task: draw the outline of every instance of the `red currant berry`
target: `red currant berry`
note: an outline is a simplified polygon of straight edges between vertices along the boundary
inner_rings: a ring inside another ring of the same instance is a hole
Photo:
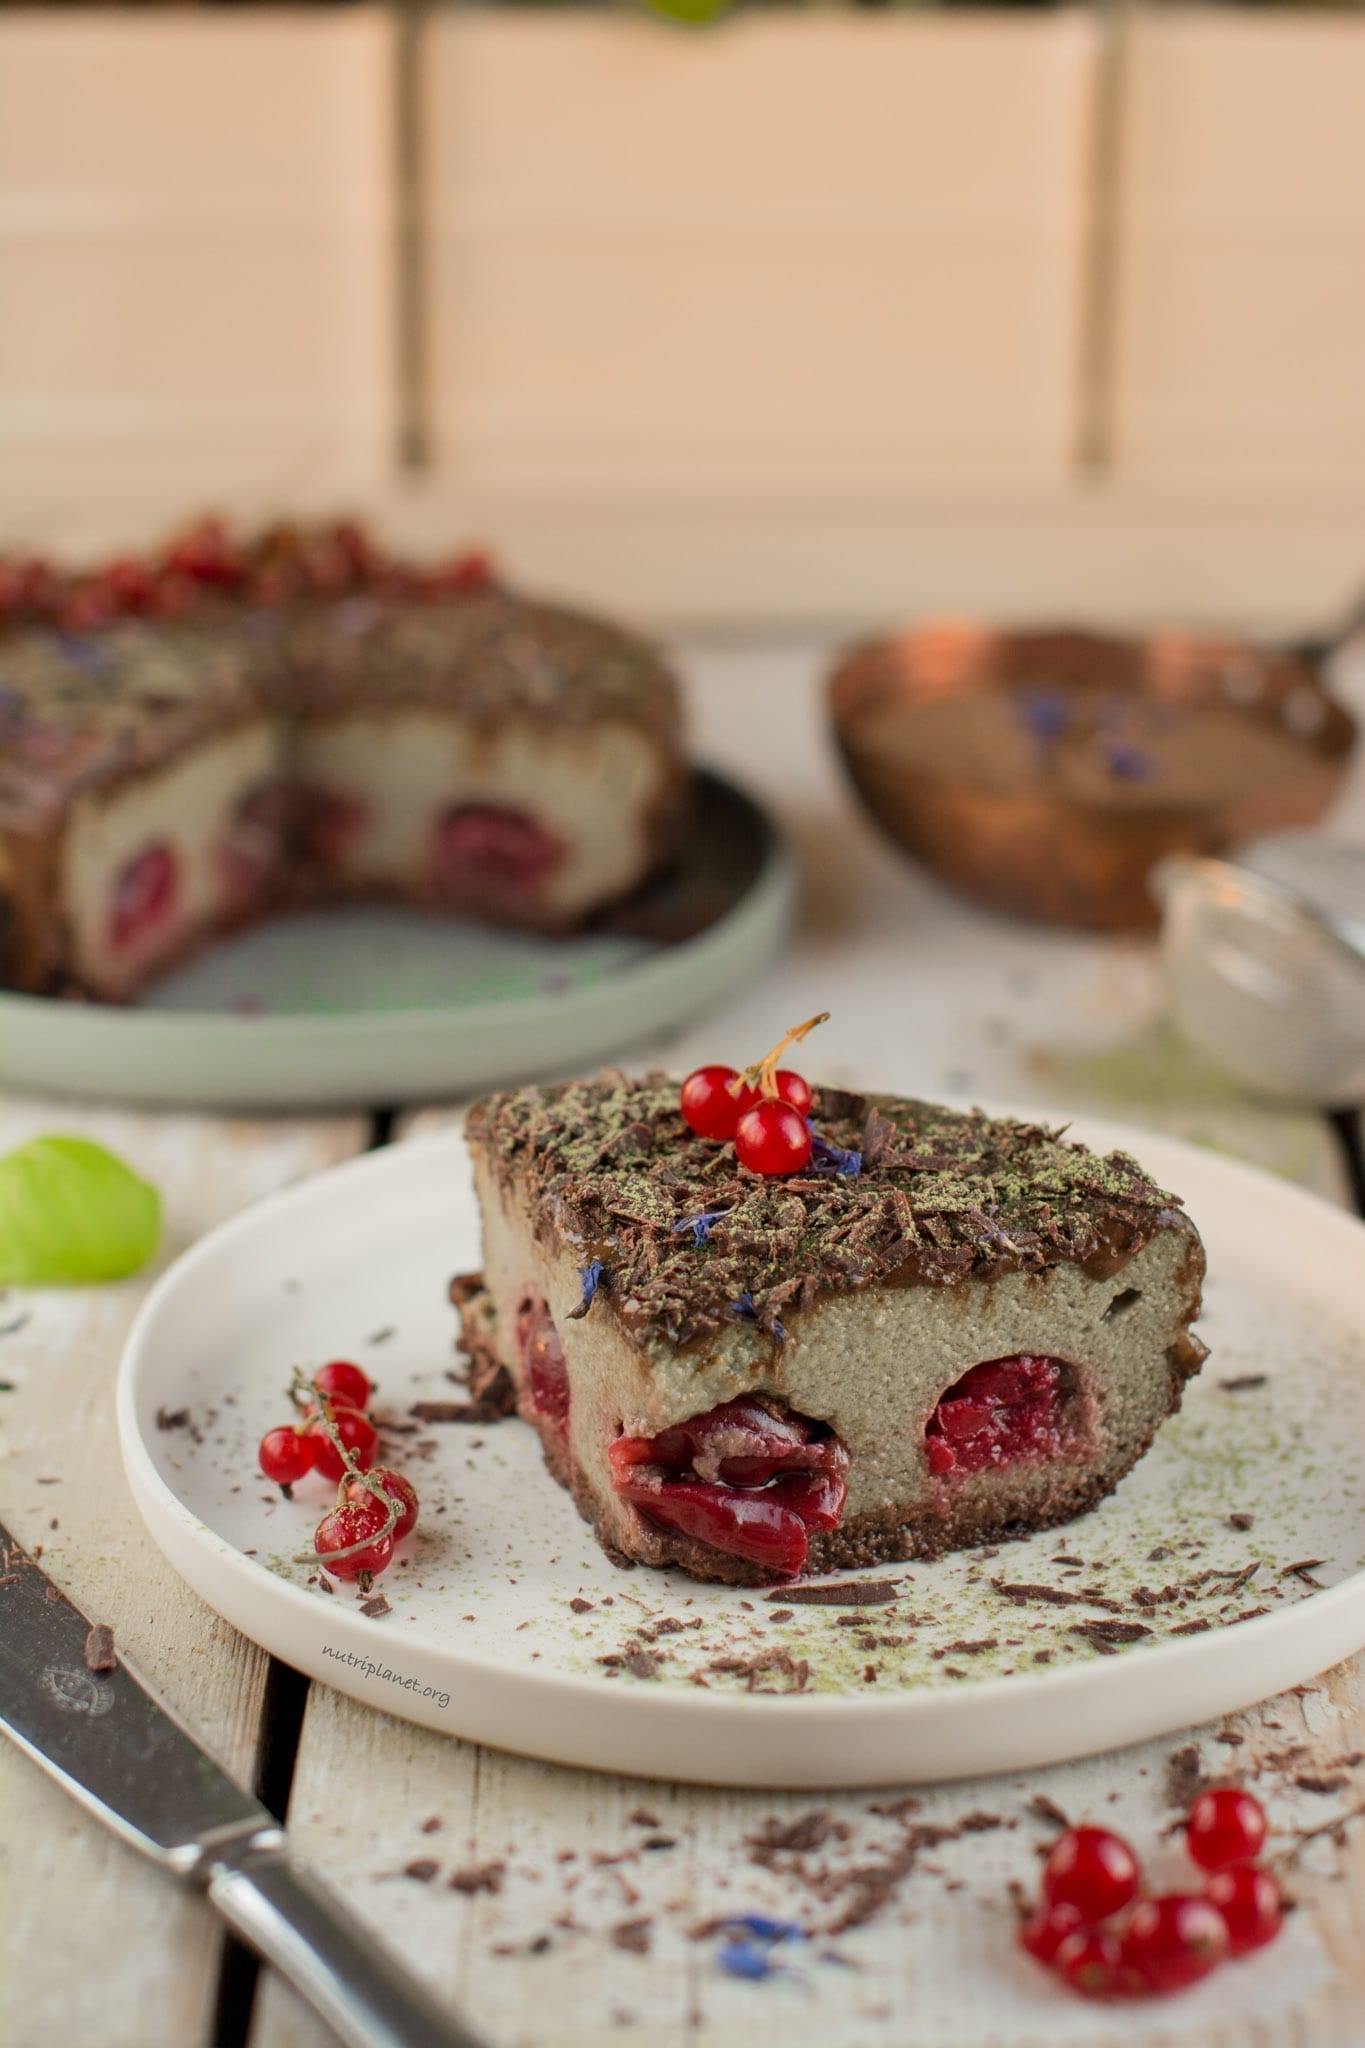
[[[393,1533],[381,1533],[385,1516],[380,1504],[372,1500],[368,1503],[349,1501],[325,1515],[315,1531],[314,1547],[327,1572],[335,1578],[351,1581],[382,1573],[391,1561],[394,1548]],[[349,1556],[332,1554],[350,1550]]]
[[[1267,1944],[1277,1936],[1283,1924],[1283,1900],[1280,1884],[1270,1872],[1254,1865],[1238,1865],[1214,1872],[1205,1888],[1204,1896],[1220,1913],[1226,1925],[1229,1938],[1229,1953],[1234,1956],[1245,1955]]]
[[[368,1475],[395,1503],[399,1510],[398,1519],[391,1533],[395,1543],[402,1541],[415,1526],[418,1518],[419,1501],[415,1488],[405,1476],[389,1468],[373,1467]],[[374,1500],[374,1494],[360,1482],[353,1479],[347,1487],[347,1498],[353,1501]]]
[[[752,1171],[769,1177],[792,1174],[804,1167],[812,1155],[812,1138],[804,1118],[788,1104],[779,1101],[765,1100],[743,1114],[735,1131],[736,1154],[741,1164]]]
[[[1186,1827],[1187,1848],[1192,1859],[1204,1870],[1213,1871],[1255,1860],[1264,1843],[1268,1827],[1264,1810],[1252,1794],[1233,1788],[1221,1788],[1199,1794],[1190,1806]]]
[[[1093,1926],[1121,1910],[1137,1896],[1140,1880],[1139,1864],[1128,1844],[1119,1836],[1097,1827],[1083,1826],[1067,1830],[1054,1845],[1042,1872],[1042,1888],[1045,1901],[1054,1905],[1064,1902],[1076,1906],[1086,1926]]]
[[[349,1361],[337,1360],[324,1365],[314,1376],[314,1382],[320,1393],[327,1395],[334,1405],[349,1407],[363,1411],[367,1408],[373,1390],[371,1383],[362,1369]]]
[[[811,1113],[812,1091],[803,1076],[793,1070],[779,1069],[773,1077],[778,1100],[786,1103],[804,1118]],[[766,1099],[759,1086],[743,1085],[737,1090],[736,1099],[741,1114]]]
[[[378,1436],[371,1422],[357,1410],[338,1406],[333,1409],[332,1420],[337,1434],[361,1471],[366,1471],[375,1464],[378,1453]],[[315,1445],[315,1467],[322,1477],[338,1483],[346,1473],[346,1467],[320,1416],[314,1416],[308,1425],[308,1433]]]
[[[121,612],[136,613],[146,609],[154,586],[152,573],[148,565],[134,557],[115,558],[104,569],[101,580],[112,606]]]
[[[1118,1997],[1125,1988],[1122,1947],[1116,1935],[1103,1930],[1091,1929],[1067,1934],[1057,1948],[1053,1966],[1068,1986],[1082,1996],[1094,1999],[1104,1999]]]
[[[734,1137],[741,1111],[739,1103],[729,1086],[739,1080],[736,1070],[724,1065],[711,1065],[696,1069],[682,1084],[680,1106],[683,1119],[697,1135],[723,1143]]]
[[[258,1452],[260,1468],[268,1480],[287,1488],[300,1480],[314,1468],[315,1446],[313,1438],[288,1424],[270,1429],[262,1438]]]
[[[1230,1945],[1228,1928],[1219,1909],[1204,1898],[1194,1894],[1171,1894],[1141,1900],[1134,1909],[1123,1938],[1123,1963],[1144,1990],[1159,1993],[1180,1990],[1206,1977],[1228,1954]]]
[[[1081,1915],[1075,1906],[1064,1901],[1054,1905],[1039,1904],[1028,1918],[1021,1922],[1017,1937],[1020,1946],[1042,1964],[1052,1966],[1061,1945],[1068,1937],[1084,1930]]]

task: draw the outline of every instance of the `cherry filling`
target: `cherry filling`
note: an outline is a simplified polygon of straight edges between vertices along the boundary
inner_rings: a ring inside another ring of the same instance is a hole
[[[306,859],[321,868],[336,869],[343,865],[368,821],[368,807],[357,797],[316,785],[306,785],[296,791],[296,827],[300,849]]]
[[[1063,1408],[1063,1365],[1057,1359],[1020,1355],[977,1365],[954,1384],[940,1400],[926,1428],[926,1449],[931,1469],[936,1475],[962,1474],[1019,1463],[1034,1463],[1069,1452],[1075,1447]]]
[[[567,856],[564,842],[523,812],[506,807],[470,804],[455,807],[443,813],[434,830],[433,867],[438,888],[456,893],[493,891],[501,895],[531,895],[540,890]]]
[[[126,865],[115,882],[109,913],[109,934],[112,947],[121,950],[144,946],[169,923],[175,910],[179,879],[179,864],[175,851],[167,844],[158,842]]]
[[[258,908],[269,895],[278,867],[292,813],[291,791],[282,781],[263,784],[241,800],[215,850],[215,862],[225,910],[238,914]]]
[[[529,1405],[535,1414],[551,1422],[561,1436],[567,1436],[570,1402],[570,1390],[565,1356],[557,1327],[544,1300],[527,1298],[518,1309],[516,1337],[521,1367],[521,1383]]]
[[[847,1494],[848,1451],[826,1427],[768,1400],[745,1395],[650,1437],[621,1437],[608,1448],[616,1492],[653,1522],[686,1534],[716,1550],[789,1576],[801,1572],[806,1562],[809,1531],[837,1528]]]

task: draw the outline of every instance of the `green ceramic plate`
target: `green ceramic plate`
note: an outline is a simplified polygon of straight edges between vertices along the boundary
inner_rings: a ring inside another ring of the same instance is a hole
[[[689,838],[677,870],[581,937],[556,942],[385,908],[289,917],[210,949],[131,1009],[0,994],[0,1085],[167,1106],[258,1107],[374,1106],[437,1099],[590,1063],[706,1011],[771,957],[783,941],[795,901],[795,870],[774,825],[750,798],[717,775],[702,771],[696,778]]]

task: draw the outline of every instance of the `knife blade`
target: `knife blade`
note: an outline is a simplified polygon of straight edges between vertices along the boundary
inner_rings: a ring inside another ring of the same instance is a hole
[[[87,1657],[93,1626],[0,1523],[0,1728],[93,1814],[168,1871],[199,1886],[239,1934],[282,1972],[351,2048],[481,2048],[477,2038],[408,1979],[330,1893],[291,1859],[284,1831],[265,1808],[208,1755],[120,1656],[109,1669],[91,1670]]]

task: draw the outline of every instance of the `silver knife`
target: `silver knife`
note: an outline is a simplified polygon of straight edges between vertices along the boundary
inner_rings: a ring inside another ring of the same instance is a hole
[[[441,2009],[375,1946],[373,1938],[326,1889],[291,1859],[283,1829],[208,1756],[121,1659],[108,1671],[91,1671],[85,1659],[92,1626],[0,1524],[0,1727],[91,1812],[170,1873],[201,1887],[239,1936],[279,1970],[349,2048],[483,2048],[475,2035]]]

